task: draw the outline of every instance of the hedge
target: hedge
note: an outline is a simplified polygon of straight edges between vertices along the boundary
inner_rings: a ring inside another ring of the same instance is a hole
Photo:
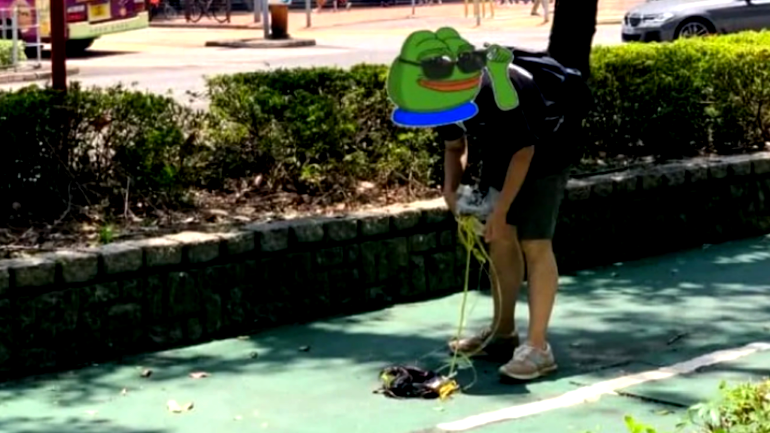
[[[12,92],[0,92],[0,127],[4,156],[0,163],[0,203],[7,212],[0,212],[0,220],[40,219],[55,220],[73,208],[101,209],[122,215],[127,204],[138,212],[192,204],[189,193],[200,187],[224,191],[233,181],[262,175],[264,188],[343,197],[359,182],[368,181],[383,185],[402,185],[409,182],[427,186],[437,185],[441,177],[442,149],[431,131],[396,128],[389,119],[392,107],[385,91],[386,65],[359,65],[347,70],[333,68],[287,69],[215,77],[206,81],[210,111],[193,111],[170,98],[119,87],[86,89],[75,86],[64,96],[48,88],[30,87]],[[593,49],[591,86],[596,102],[584,125],[588,140],[564,145],[579,146],[585,161],[630,157],[680,158],[705,153],[725,154],[758,150],[770,141],[770,60],[770,31],[681,41],[664,44],[631,44]]]
[[[9,40],[4,40],[0,39],[0,69],[9,67],[13,66],[13,41]],[[24,41],[19,41],[17,44],[17,60],[22,61],[26,60],[24,45]]]

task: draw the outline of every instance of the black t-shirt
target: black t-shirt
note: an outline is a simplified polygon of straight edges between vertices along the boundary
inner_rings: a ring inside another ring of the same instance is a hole
[[[477,115],[459,124],[448,125],[435,128],[441,140],[446,141],[459,139],[464,135],[468,138],[469,146],[479,146],[481,158],[481,177],[483,186],[491,186],[501,189],[514,154],[525,147],[535,146],[535,153],[526,177],[537,177],[565,170],[563,164],[554,153],[556,149],[547,138],[545,117],[546,103],[540,91],[527,71],[513,64],[509,69],[509,76],[518,94],[520,103],[517,108],[507,111],[500,110],[495,101],[491,83],[486,72],[483,78],[480,91],[475,100],[479,110]]]

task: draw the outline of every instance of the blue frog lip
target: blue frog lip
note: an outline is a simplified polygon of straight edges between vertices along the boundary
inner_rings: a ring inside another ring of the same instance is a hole
[[[397,108],[393,111],[392,117],[392,121],[399,126],[408,127],[429,128],[453,124],[467,120],[475,116],[479,111],[478,106],[473,102],[469,102],[449,110],[437,112],[412,112]]]

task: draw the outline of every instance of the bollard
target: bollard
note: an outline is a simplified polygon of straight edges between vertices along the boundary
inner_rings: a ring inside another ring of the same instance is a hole
[[[12,43],[12,66],[14,67],[18,66],[19,57],[18,48],[19,41],[18,37],[19,33],[18,22],[18,7],[14,7],[12,11],[11,21]]]
[[[271,0],[268,5],[270,14],[270,39],[289,39],[288,28],[288,9],[290,1],[281,0],[275,1]]]

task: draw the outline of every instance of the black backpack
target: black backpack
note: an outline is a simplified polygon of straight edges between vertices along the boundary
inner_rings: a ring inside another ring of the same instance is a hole
[[[531,74],[533,83],[540,92],[546,104],[546,118],[553,132],[558,132],[562,124],[566,121],[581,121],[590,109],[593,102],[593,98],[589,88],[580,71],[576,69],[565,67],[546,53],[526,50],[513,47],[505,47],[511,50],[514,56],[513,64],[523,68]]]
[[[514,47],[505,47],[513,52],[514,56],[513,64],[529,72],[532,77],[529,84],[539,92],[545,104],[544,121],[540,130],[540,137],[552,145],[558,146],[562,165],[569,165],[578,159],[582,152],[581,140],[580,131],[583,121],[593,104],[593,96],[587,83],[579,70],[566,67],[544,52],[538,52],[521,49]],[[565,142],[571,145],[564,146]]]

